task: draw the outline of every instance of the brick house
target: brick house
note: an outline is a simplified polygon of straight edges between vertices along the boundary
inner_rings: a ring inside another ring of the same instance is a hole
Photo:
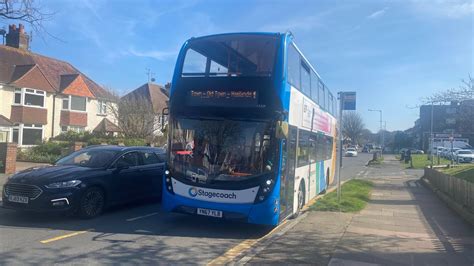
[[[108,107],[115,102],[114,96],[67,62],[37,54],[28,50],[29,36],[25,33],[23,25],[20,24],[18,28],[14,25],[10,25],[6,39],[6,45],[0,45],[0,114],[13,123],[11,137],[7,137],[20,146],[30,146],[66,131],[92,131],[102,120],[115,121]]]

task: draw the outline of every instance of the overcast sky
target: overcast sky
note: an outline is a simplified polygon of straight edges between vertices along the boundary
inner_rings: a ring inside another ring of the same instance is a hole
[[[412,127],[419,114],[416,108],[422,97],[437,91],[459,86],[461,80],[474,72],[473,40],[474,1],[412,0],[386,1],[381,0],[315,1],[227,1],[154,1],[56,0],[42,1],[42,5],[57,14],[44,25],[51,35],[58,37],[60,41],[46,34],[33,36],[32,51],[70,62],[100,84],[112,87],[123,94],[138,87],[147,81],[146,69],[150,67],[160,85],[170,80],[179,48],[185,40],[191,37],[226,32],[251,31],[291,31],[303,52],[316,68],[334,94],[338,91],[357,91],[358,110],[362,115],[368,128],[373,131],[379,130],[378,113],[368,112],[369,108],[383,110],[388,130],[405,129]],[[8,22],[0,21],[5,27]]]

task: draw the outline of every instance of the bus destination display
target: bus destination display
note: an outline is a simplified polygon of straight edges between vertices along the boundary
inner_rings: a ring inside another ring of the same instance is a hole
[[[227,90],[190,90],[188,96],[187,103],[192,106],[212,106],[235,107],[254,107],[258,105],[258,94],[256,90],[248,89],[231,89]]]

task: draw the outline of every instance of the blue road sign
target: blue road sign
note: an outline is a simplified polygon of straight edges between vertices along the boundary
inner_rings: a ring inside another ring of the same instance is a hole
[[[356,92],[344,92],[341,94],[342,106],[343,110],[356,110]]]

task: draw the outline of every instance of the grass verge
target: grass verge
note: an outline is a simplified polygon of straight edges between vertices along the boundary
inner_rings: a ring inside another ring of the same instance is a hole
[[[352,212],[356,212],[364,209],[366,205],[370,198],[370,193],[373,187],[373,183],[369,181],[365,180],[357,180],[353,179],[343,184],[341,188],[341,200],[342,201],[338,202],[337,197],[337,191],[333,191],[311,205],[309,209],[312,211],[331,211]]]
[[[474,165],[470,164],[471,165],[464,165],[451,168],[440,169],[440,171],[446,174],[462,179],[466,180],[469,182],[474,183]]]
[[[428,160],[428,156],[423,154],[414,154],[412,155],[413,165],[413,169],[422,169],[430,165],[432,163],[430,162],[432,161]],[[443,158],[440,158],[440,165],[446,165],[452,163],[448,160]],[[411,168],[410,163],[404,163],[404,161],[402,161],[402,163],[405,167],[406,168]],[[434,164],[437,165],[437,158],[434,158]]]

